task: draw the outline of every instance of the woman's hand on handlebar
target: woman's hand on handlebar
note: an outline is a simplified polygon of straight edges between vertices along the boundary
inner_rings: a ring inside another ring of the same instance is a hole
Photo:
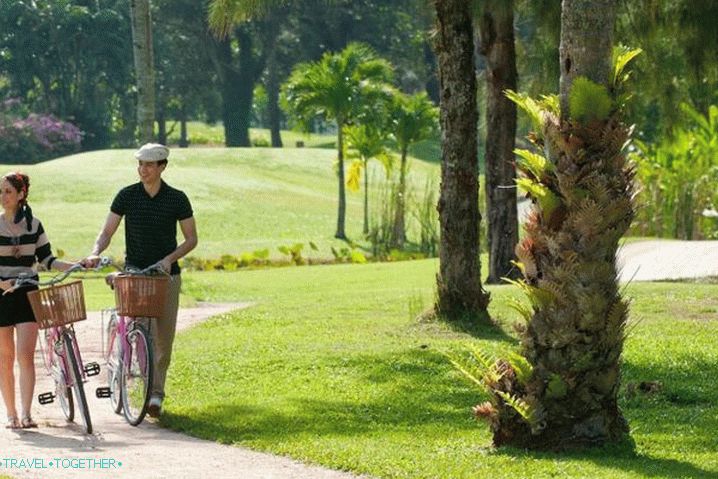
[[[0,288],[3,292],[4,295],[5,293],[6,292],[10,292],[13,288],[14,284],[14,280],[3,280],[1,281],[0,282]]]

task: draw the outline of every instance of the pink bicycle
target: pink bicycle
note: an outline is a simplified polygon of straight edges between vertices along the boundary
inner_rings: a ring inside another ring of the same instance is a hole
[[[115,413],[122,413],[129,424],[135,426],[141,423],[146,414],[152,388],[153,368],[153,354],[150,330],[151,318],[160,318],[163,313],[169,278],[164,272],[164,276],[151,275],[163,272],[158,265],[153,265],[143,270],[127,270],[119,274],[112,275],[108,279],[115,291],[116,308],[103,310],[103,352],[106,362],[108,386],[97,388],[96,393],[97,397],[110,398],[111,405]]]
[[[38,394],[38,402],[43,405],[51,403],[57,399],[65,417],[71,423],[74,419],[76,406],[88,434],[92,434],[92,424],[83,384],[88,377],[100,374],[100,365],[95,362],[83,364],[74,329],[73,323],[87,318],[85,306],[82,281],[75,281],[60,285],[62,281],[74,272],[85,269],[77,265],[46,282],[42,282],[26,277],[20,277],[15,281],[13,289],[27,285],[50,286],[46,288],[28,292],[28,298],[39,328],[45,331],[39,342],[44,363],[49,375],[54,379],[55,391]]]

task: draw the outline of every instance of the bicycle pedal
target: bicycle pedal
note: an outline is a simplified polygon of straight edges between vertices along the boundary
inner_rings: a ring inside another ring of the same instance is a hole
[[[110,387],[104,386],[106,387],[100,387],[96,388],[96,397],[99,398],[110,398],[111,396],[111,391]]]
[[[100,365],[96,362],[92,362],[85,364],[84,369],[85,374],[88,376],[94,376],[99,374],[100,372]]]
[[[54,394],[50,392],[46,392],[48,393],[43,393],[38,395],[38,402],[42,405],[50,404],[50,403],[54,402],[55,394]]]

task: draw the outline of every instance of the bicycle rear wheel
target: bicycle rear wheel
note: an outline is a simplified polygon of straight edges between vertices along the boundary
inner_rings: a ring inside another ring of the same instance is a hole
[[[118,318],[113,312],[107,326],[107,334],[108,342],[107,349],[108,353],[107,360],[107,375],[108,385],[110,389],[110,400],[112,409],[115,413],[120,414],[122,410],[120,379],[120,372],[122,371],[121,354],[121,340],[117,334]]]
[[[130,425],[136,426],[145,418],[152,386],[153,364],[153,357],[150,338],[144,327],[136,323],[133,328],[127,334],[127,341],[124,346],[129,348],[125,355],[128,363],[122,365],[120,382],[121,386],[121,396],[124,416]]]
[[[83,378],[80,372],[79,360],[76,355],[74,345],[75,343],[73,335],[66,330],[63,334],[63,343],[72,381],[72,386],[79,413],[84,423],[87,434],[92,434],[92,425],[90,417],[89,410],[84,390],[83,382]]]

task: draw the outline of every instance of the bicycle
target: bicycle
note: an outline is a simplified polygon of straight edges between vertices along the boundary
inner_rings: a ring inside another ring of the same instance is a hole
[[[118,414],[122,413],[129,424],[133,426],[140,424],[145,417],[152,389],[154,362],[151,336],[150,331],[151,319],[162,317],[169,278],[159,265],[156,264],[142,270],[126,270],[108,281],[115,290],[116,308],[103,310],[103,349],[103,353],[106,363],[108,386],[97,388],[96,395],[100,398],[109,398],[113,411]],[[153,272],[162,273],[166,276],[151,276]],[[105,317],[108,313],[110,317],[105,327]]]
[[[29,291],[27,295],[39,329],[44,330],[44,343],[40,337],[39,342],[44,365],[55,384],[55,392],[38,394],[38,401],[42,406],[51,403],[58,399],[64,415],[69,422],[74,422],[76,405],[88,434],[92,434],[92,424],[83,384],[86,378],[100,373],[100,365],[94,362],[83,364],[74,329],[73,323],[87,318],[82,281],[74,281],[66,284],[58,285],[74,272],[85,269],[81,265],[76,265],[47,281],[43,282],[24,276],[18,277],[9,292],[25,285],[48,286],[47,288]]]

